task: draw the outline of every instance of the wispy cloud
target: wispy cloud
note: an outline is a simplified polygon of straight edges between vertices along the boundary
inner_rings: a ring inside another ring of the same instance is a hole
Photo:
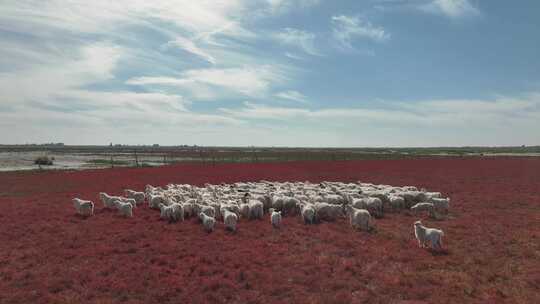
[[[206,88],[209,86],[220,88],[231,93],[235,93],[253,97],[260,97],[268,93],[269,88],[274,84],[283,82],[286,78],[276,67],[267,65],[262,66],[244,66],[240,68],[227,68],[219,69],[217,68],[189,70],[181,73],[180,77],[139,77],[130,79],[126,83],[130,85],[140,85],[144,86],[153,85],[176,86],[190,89],[197,92],[201,87]]]
[[[296,8],[299,9],[305,9],[319,4],[321,0],[265,0],[267,3],[269,12],[276,14],[281,14],[286,13]]]
[[[319,51],[315,46],[316,34],[312,33],[301,30],[290,28],[285,28],[283,31],[275,34],[274,38],[281,43],[284,44],[297,47],[304,51],[308,54],[316,56],[320,56],[322,55]]]
[[[181,49],[187,52],[197,56],[212,64],[216,64],[216,59],[206,51],[196,45],[194,41],[181,36],[177,36],[174,40],[168,42],[161,48],[166,49],[172,47],[176,47]]]
[[[352,42],[355,38],[366,39],[377,42],[382,42],[390,39],[391,35],[385,31],[382,27],[373,25],[372,23],[357,16],[352,16],[341,15],[332,17],[333,35],[342,48],[351,50],[354,49]]]
[[[384,102],[382,107],[360,108],[326,108],[316,109],[308,107],[281,107],[245,102],[243,108],[223,108],[219,110],[233,117],[248,119],[289,120],[297,121],[302,118],[305,123],[312,122],[319,124],[329,123],[333,121],[343,123],[349,122],[354,124],[383,126],[389,128],[406,127],[455,128],[459,129],[466,128],[489,128],[500,129],[510,125],[536,127],[540,127],[540,93],[532,93],[519,98],[513,98],[501,96],[491,100],[430,100],[411,103],[401,102]]]
[[[276,97],[284,99],[298,102],[303,103],[307,103],[307,99],[306,96],[297,91],[293,90],[289,90],[287,91],[280,92],[274,95],[276,96]]]
[[[480,10],[474,6],[467,0],[434,0],[428,3],[420,5],[419,8],[423,11],[430,13],[446,16],[447,17],[456,19],[457,18],[476,16],[480,15]]]

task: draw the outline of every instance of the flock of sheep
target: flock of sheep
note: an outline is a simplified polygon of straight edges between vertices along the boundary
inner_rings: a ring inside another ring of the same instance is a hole
[[[318,184],[307,182],[278,182],[262,181],[215,185],[205,184],[204,188],[186,184],[169,184],[164,188],[147,185],[144,192],[125,190],[123,196],[112,196],[101,192],[99,196],[105,208],[118,210],[119,214],[126,217],[132,217],[134,208],[146,201],[150,208],[160,210],[160,218],[172,222],[182,221],[187,218],[198,217],[205,230],[209,232],[213,231],[217,220],[222,220],[226,230],[236,231],[239,219],[263,219],[265,213],[270,214],[270,222],[274,228],[280,228],[282,216],[290,216],[299,215],[305,224],[312,224],[322,221],[333,221],[340,217],[348,217],[353,228],[367,232],[374,228],[374,218],[380,218],[387,212],[397,212],[408,209],[414,213],[425,212],[432,218],[442,218],[448,213],[450,198],[442,198],[441,192],[431,192],[411,186],[398,187],[365,183],[322,182]],[[442,249],[441,239],[444,234],[442,230],[424,227],[418,220],[414,225],[414,231],[420,247],[428,245],[434,249]],[[94,212],[94,203],[90,201],[74,198],[73,203],[78,214],[90,217]]]

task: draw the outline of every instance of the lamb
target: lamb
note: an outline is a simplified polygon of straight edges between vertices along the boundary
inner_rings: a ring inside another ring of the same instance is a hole
[[[371,216],[368,210],[362,209],[357,209],[349,205],[345,208],[347,208],[347,213],[349,214],[350,222],[350,223],[353,228],[365,231],[369,231],[372,227],[371,222]]]
[[[304,224],[312,224],[314,223],[316,211],[312,205],[305,204],[301,204],[301,215],[304,222]]]
[[[99,195],[100,198],[103,203],[105,208],[112,209],[116,207],[116,201],[120,200],[120,198],[116,196],[111,196],[106,193],[102,192],[100,192]]]
[[[214,217],[209,216],[203,212],[202,212],[200,213],[199,214],[199,218],[201,221],[204,227],[205,231],[210,232],[214,231],[215,221]]]
[[[281,213],[281,211],[274,211],[274,209],[270,209],[269,211],[271,214],[271,218],[270,216],[272,226],[275,228],[280,228],[282,218]]]
[[[223,215],[224,224],[227,230],[229,230],[235,232],[238,219],[238,215],[231,211],[230,211],[227,209],[223,209],[222,215]]]
[[[249,206],[249,218],[252,219],[262,219],[264,214],[264,207],[262,203],[260,201],[256,200],[250,200],[248,204]]]
[[[146,197],[145,193],[143,192],[138,192],[131,190],[128,189],[124,190],[124,192],[127,198],[130,198],[136,200],[136,204],[142,204],[144,201]]]
[[[414,224],[414,228],[415,236],[418,241],[418,245],[422,248],[426,247],[426,242],[429,242],[432,249],[438,250],[442,249],[442,236],[444,236],[444,232],[441,230],[432,228],[428,228],[422,225],[421,221],[416,221]]]
[[[87,217],[88,216],[92,216],[94,212],[94,206],[93,202],[85,200],[82,200],[78,198],[74,198],[72,201],[76,210],[77,214]]]
[[[117,200],[115,205],[121,215],[125,217],[133,217],[133,207],[130,203],[126,203],[119,200]]]

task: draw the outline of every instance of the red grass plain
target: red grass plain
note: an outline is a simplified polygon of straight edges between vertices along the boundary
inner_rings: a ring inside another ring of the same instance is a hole
[[[186,164],[157,168],[126,168],[86,171],[32,172],[0,173],[0,303],[540,303],[540,158],[442,158],[435,159],[328,162],[306,162],[208,165]],[[189,183],[196,184],[244,181],[256,181],[261,179],[287,181],[360,181],[398,185],[413,185],[442,193],[452,198],[450,219],[442,221],[423,220],[426,225],[444,229],[446,253],[437,254],[418,248],[414,240],[412,225],[417,218],[407,214],[388,214],[377,222],[377,233],[353,232],[345,220],[310,226],[303,225],[298,217],[285,217],[282,229],[274,230],[268,221],[240,221],[237,234],[225,232],[221,223],[214,233],[206,234],[194,219],[181,223],[169,224],[159,220],[159,213],[144,207],[136,209],[134,219],[122,219],[112,212],[104,211],[96,195],[100,190],[119,195],[124,188],[143,189],[145,184]],[[70,200],[73,196],[94,200],[97,207],[96,216],[86,219],[76,217]]]

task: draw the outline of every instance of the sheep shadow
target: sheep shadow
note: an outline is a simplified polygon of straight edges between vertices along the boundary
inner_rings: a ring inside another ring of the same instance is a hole
[[[76,218],[80,220],[87,220],[93,216],[94,215],[83,215],[76,213],[74,214],[75,218]]]
[[[449,250],[446,248],[439,249],[427,248],[426,250],[434,256],[446,256],[450,254]]]

